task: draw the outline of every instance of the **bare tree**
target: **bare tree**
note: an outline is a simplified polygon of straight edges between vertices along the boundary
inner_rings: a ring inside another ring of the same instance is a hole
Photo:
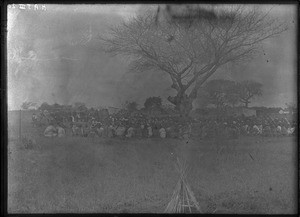
[[[248,105],[251,101],[250,100],[252,99],[256,96],[261,96],[262,94],[262,85],[261,83],[249,80],[247,80],[240,83],[239,93],[239,97],[241,102],[244,103],[245,107],[248,107]]]
[[[105,46],[106,51],[114,55],[121,54],[128,57],[131,61],[129,70],[138,72],[152,70],[158,70],[168,74],[172,82],[171,86],[176,92],[176,96],[169,96],[168,100],[175,105],[182,115],[187,116],[190,112],[192,108],[192,103],[197,96],[198,90],[207,79],[217,71],[221,66],[230,62],[243,61],[246,59],[252,58],[262,41],[277,35],[286,30],[285,26],[269,16],[269,12],[261,12],[257,7],[233,6],[217,10],[212,10],[202,9],[198,12],[198,16],[190,18],[188,16],[179,18],[175,17],[157,22],[156,14],[151,12],[138,16],[110,29],[109,35],[105,35],[100,36]],[[200,15],[205,13],[205,17]]]

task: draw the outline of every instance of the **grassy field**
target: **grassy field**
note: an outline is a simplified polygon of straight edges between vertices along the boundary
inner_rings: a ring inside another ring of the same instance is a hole
[[[111,139],[70,137],[49,139],[41,136],[43,129],[35,129],[30,126],[30,117],[29,113],[22,117],[22,134],[35,139],[38,145],[30,149],[25,149],[18,139],[18,113],[10,113],[9,117],[8,194],[8,213],[103,213],[132,213],[162,213],[169,202],[179,177],[174,165],[175,157],[186,158],[191,169],[188,175],[188,181],[204,213],[249,213],[292,214],[297,212],[297,149],[295,139],[291,137],[279,138],[265,138],[261,137],[243,138],[236,140],[190,140],[188,144],[181,140],[167,139],[133,139],[129,140]]]

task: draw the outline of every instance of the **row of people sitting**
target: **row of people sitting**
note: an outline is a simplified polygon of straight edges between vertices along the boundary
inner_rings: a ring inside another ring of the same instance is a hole
[[[86,137],[90,136],[107,137],[111,138],[114,137],[120,137],[131,138],[135,137],[142,138],[148,138],[155,137],[166,138],[167,136],[167,131],[170,138],[171,137],[176,137],[174,131],[172,134],[171,129],[172,128],[163,128],[165,127],[157,128],[153,128],[152,126],[148,125],[142,125],[139,127],[127,126],[121,125],[117,126],[109,125],[108,127],[104,126],[97,127],[93,128],[89,128],[88,126],[78,127],[80,126],[73,126],[72,129],[72,135],[77,136],[82,136]]]
[[[166,137],[177,138],[183,137],[184,134],[205,138],[210,137],[220,136],[237,137],[240,135],[263,135],[268,136],[289,135],[293,135],[295,132],[295,127],[290,125],[286,127],[285,125],[274,127],[274,126],[258,124],[253,126],[246,124],[242,124],[238,125],[233,122],[233,124],[229,124],[226,122],[222,123],[213,122],[203,123],[172,123],[174,124],[166,123],[158,123],[134,124],[126,122],[119,122],[115,124],[110,124],[106,125],[95,121],[91,123],[79,122],[72,123],[70,128],[72,136],[81,136],[86,137],[90,136],[109,137],[124,137],[128,138],[137,137],[142,137],[146,138],[155,137],[167,138]],[[52,135],[61,137],[65,135],[65,129],[70,129],[63,126],[51,125],[45,129],[45,136],[51,137]]]

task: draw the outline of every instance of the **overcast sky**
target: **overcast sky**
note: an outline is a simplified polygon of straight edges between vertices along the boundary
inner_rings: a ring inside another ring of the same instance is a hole
[[[18,109],[25,100],[41,103],[43,102],[69,104],[80,101],[90,106],[114,106],[119,107],[125,100],[136,100],[141,106],[147,96],[161,96],[165,99],[171,92],[169,78],[159,72],[134,75],[126,72],[127,62],[119,57],[111,57],[102,51],[98,35],[106,32],[108,26],[117,25],[124,19],[129,20],[137,13],[142,13],[146,6],[138,5],[46,5],[46,11],[29,9],[20,10],[16,4],[16,8],[8,8],[8,50],[11,55],[15,54],[13,60],[8,63],[8,109]],[[270,15],[288,23],[290,29],[277,37],[265,41],[261,53],[251,61],[238,65],[230,65],[219,69],[211,79],[221,77],[240,81],[241,80],[252,79],[260,82],[264,85],[262,97],[256,99],[251,106],[275,106],[284,107],[285,104],[296,100],[296,66],[297,61],[296,54],[296,7],[289,5],[276,5]],[[77,46],[75,42],[80,42],[83,38],[88,42],[83,46]]]

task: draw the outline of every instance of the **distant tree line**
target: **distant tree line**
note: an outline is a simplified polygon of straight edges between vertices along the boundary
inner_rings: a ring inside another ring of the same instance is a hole
[[[262,88],[264,86],[260,83],[255,81],[249,80],[238,82],[232,80],[220,79],[215,79],[207,82],[199,91],[198,97],[202,104],[201,108],[209,108],[213,107],[217,109],[240,106],[248,107],[251,102],[257,97],[262,96]],[[173,114],[177,114],[178,112],[173,104],[163,104],[161,96],[152,96],[145,99],[143,107],[139,109],[139,104],[135,101],[125,101],[120,109],[131,113],[140,111],[149,113],[153,112]],[[93,108],[89,108],[82,102],[76,102],[72,105],[63,105],[56,103],[51,105],[44,101],[37,109],[42,111],[45,110],[52,111],[65,110],[80,112],[84,112],[89,110],[102,109],[101,107]],[[21,106],[22,110],[27,110],[33,107],[37,108],[37,103],[26,101]],[[286,110],[290,111],[290,113],[296,113],[297,107],[294,103],[286,103]],[[257,110],[262,110],[267,112],[276,109],[276,114],[282,108],[251,107]]]
[[[34,108],[39,110],[42,111],[46,110],[50,112],[56,112],[61,110],[66,111],[85,112],[89,110],[103,110],[103,107],[99,106],[95,108],[93,107],[88,108],[86,104],[82,102],[76,102],[71,105],[63,105],[58,103],[50,104],[46,102],[44,102],[39,106],[34,102],[27,101],[22,104],[21,108],[24,110],[29,110],[34,107]],[[140,111],[150,112],[153,111],[173,111],[175,112],[174,106],[173,106],[169,104],[163,105],[162,100],[162,98],[158,96],[153,96],[146,98],[146,99],[143,105],[145,105],[140,109],[138,108],[139,106],[137,102],[133,101],[125,101],[121,107],[120,110],[125,110],[131,113],[133,112]]]
[[[138,103],[134,101],[126,101],[123,106],[123,110],[124,109],[130,112],[140,111],[149,112],[157,111],[158,112],[175,112],[175,108],[173,105],[167,104],[163,104],[162,102],[162,98],[158,96],[153,96],[146,98],[146,99],[141,109],[138,109]]]
[[[258,82],[247,80],[240,82],[230,80],[222,79],[214,79],[216,80],[211,80],[206,83],[203,88],[199,89],[200,93],[199,95],[200,99],[205,106],[209,106],[210,105],[217,108],[223,108],[229,106],[234,107],[240,105],[242,105],[247,108],[254,98],[262,95],[262,84]]]

